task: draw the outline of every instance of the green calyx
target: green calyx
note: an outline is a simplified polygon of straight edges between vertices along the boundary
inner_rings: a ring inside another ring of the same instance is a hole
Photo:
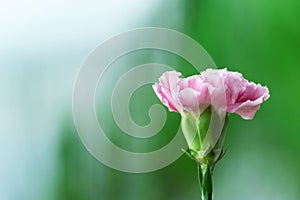
[[[206,146],[212,145],[212,149],[203,156],[201,153],[205,141],[205,137],[207,136],[212,116],[212,107],[208,107],[199,115],[201,116],[196,116],[191,113],[185,112],[182,116],[182,130],[185,137],[187,141],[189,149],[184,152],[192,159],[196,161],[200,165],[204,164],[208,164],[210,166],[210,170],[212,171],[216,162],[221,159],[224,154],[224,150],[223,148],[224,144],[225,134],[228,122],[228,118],[227,114],[223,116],[226,117],[224,121],[224,125],[222,125],[222,131],[219,135],[215,144],[206,144]]]

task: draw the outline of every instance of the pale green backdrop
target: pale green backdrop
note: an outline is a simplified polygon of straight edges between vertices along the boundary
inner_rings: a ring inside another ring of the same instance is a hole
[[[232,0],[225,1],[217,0],[167,0],[163,1],[141,0],[123,1],[94,1],[86,2],[56,1],[36,2],[32,1],[4,2],[0,9],[0,92],[1,118],[0,129],[1,133],[0,146],[0,199],[7,200],[34,199],[48,200],[97,200],[171,200],[200,199],[196,173],[196,165],[184,156],[166,168],[146,174],[129,174],[113,170],[105,166],[92,157],[81,143],[74,126],[71,107],[73,83],[80,66],[91,50],[111,36],[128,29],[150,26],[170,28],[183,32],[199,42],[209,53],[219,67],[242,72],[247,79],[269,86],[271,98],[265,103],[252,121],[246,121],[235,115],[231,115],[226,142],[229,146],[227,154],[217,166],[214,177],[215,200],[298,200],[300,196],[300,166],[299,145],[300,141],[299,92],[300,63],[299,58],[300,38],[300,1],[296,0],[281,1],[277,0],[244,1]],[[133,95],[130,107],[134,121],[142,125],[149,122],[147,112],[150,105],[159,102],[150,86],[144,86]],[[164,52],[154,51],[143,51],[138,57],[145,62],[152,61],[169,64],[187,76],[197,72],[183,60]],[[107,106],[106,126],[110,131],[109,137],[118,145],[126,145],[128,138],[123,137],[115,124]],[[161,131],[154,145],[140,140],[134,150],[143,151],[161,146],[171,139],[170,135],[164,135]],[[177,113],[168,113],[168,126],[163,131],[172,132],[177,129],[180,119]],[[118,79],[119,70],[115,68],[110,71],[112,79]]]

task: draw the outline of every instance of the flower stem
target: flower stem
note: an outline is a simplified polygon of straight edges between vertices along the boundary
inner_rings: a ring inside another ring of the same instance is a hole
[[[198,164],[198,178],[200,186],[201,196],[201,200],[212,200],[212,175],[210,167],[211,166],[207,163],[200,163],[202,164]]]

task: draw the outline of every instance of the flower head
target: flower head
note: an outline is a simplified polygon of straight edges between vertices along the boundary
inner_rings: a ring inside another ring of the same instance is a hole
[[[174,111],[180,113],[186,111],[195,115],[200,115],[207,107],[211,105],[217,110],[221,110],[230,113],[234,113],[238,114],[245,119],[252,119],[262,103],[270,97],[268,88],[259,84],[256,84],[247,80],[239,72],[231,72],[226,69],[214,70],[216,69],[208,69],[200,74],[185,78],[180,78],[181,73],[174,71],[165,72],[160,78],[158,83],[156,83],[153,87],[157,95],[164,105],[168,107],[170,111]]]
[[[231,72],[226,69],[207,69],[200,74],[180,79],[181,73],[174,71],[165,72],[159,79],[159,83],[154,84],[153,88],[159,98],[164,105],[168,107],[170,111],[181,113],[182,118],[181,122],[182,130],[191,151],[194,152],[192,156],[200,162],[204,160],[210,160],[211,163],[215,163],[219,158],[223,149],[223,145],[226,129],[226,124],[228,120],[228,113],[235,113],[246,119],[252,119],[262,103],[270,97],[268,88],[248,81],[239,72]]]

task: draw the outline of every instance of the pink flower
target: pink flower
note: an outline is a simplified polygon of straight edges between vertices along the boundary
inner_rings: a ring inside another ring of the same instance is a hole
[[[208,69],[199,75],[195,75],[187,78],[179,78],[182,74],[175,71],[166,72],[160,77],[159,82],[154,85],[153,88],[162,103],[168,107],[170,111],[173,111],[181,113],[185,111],[192,113],[199,116],[210,104],[217,110],[232,113],[236,113],[245,119],[252,119],[262,103],[270,97],[268,88],[248,81],[238,72],[230,72],[226,69],[214,70],[216,69]]]
[[[239,72],[231,72],[226,69],[207,69],[200,74],[180,79],[181,73],[175,71],[165,72],[159,79],[159,83],[154,84],[153,88],[162,103],[168,107],[170,111],[181,113],[181,129],[188,145],[188,149],[184,151],[187,155],[198,163],[200,175],[204,177],[203,173],[212,172],[217,161],[221,159],[224,154],[224,142],[228,121],[228,113],[235,113],[246,119],[252,119],[262,103],[270,97],[268,88],[248,81]],[[201,192],[203,198],[205,193]]]
[[[154,84],[153,88],[162,103],[168,107],[170,111],[174,111],[180,113],[185,111],[199,115],[204,109],[210,105],[210,97],[207,84],[203,82],[199,75],[192,76],[184,79],[180,78],[181,73],[174,71],[170,71],[164,73],[159,79],[159,83]]]

